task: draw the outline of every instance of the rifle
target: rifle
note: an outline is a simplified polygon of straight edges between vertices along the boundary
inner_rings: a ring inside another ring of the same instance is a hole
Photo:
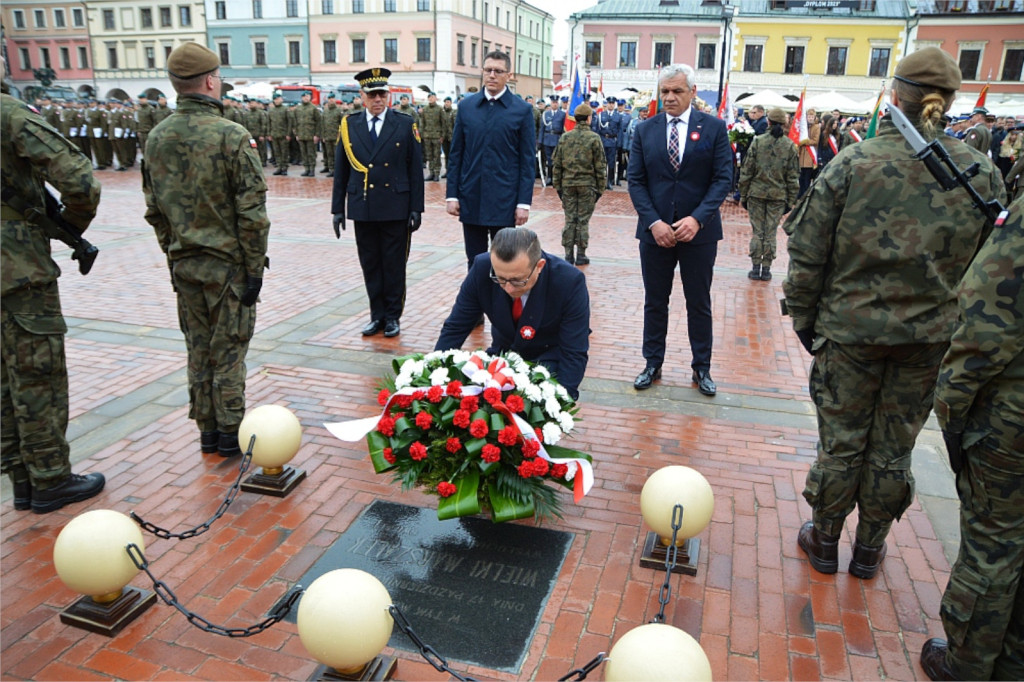
[[[37,225],[43,229],[49,238],[58,240],[73,249],[71,259],[78,261],[80,273],[84,276],[89,273],[99,252],[98,248],[85,239],[77,228],[62,217],[61,213],[62,205],[44,186],[44,207],[32,206],[10,188],[4,187],[2,191],[2,202],[21,213],[26,220]]]

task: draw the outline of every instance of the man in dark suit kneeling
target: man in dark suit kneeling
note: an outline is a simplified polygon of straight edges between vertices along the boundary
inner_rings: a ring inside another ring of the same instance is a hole
[[[543,251],[536,233],[526,228],[503,228],[493,238],[490,251],[475,258],[450,314],[443,326],[435,350],[447,350],[461,347],[483,313],[491,322],[492,342],[487,352],[492,354],[513,351],[525,359],[545,366],[566,389],[573,399],[577,399],[588,359],[589,341],[589,295],[583,273],[565,261]]]

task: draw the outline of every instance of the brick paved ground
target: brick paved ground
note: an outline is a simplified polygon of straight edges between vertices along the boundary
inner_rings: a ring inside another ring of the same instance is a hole
[[[956,502],[934,423],[923,433],[914,456],[920,495],[890,538],[884,569],[875,581],[860,581],[847,575],[853,518],[844,537],[837,576],[811,572],[794,542],[797,529],[810,512],[800,493],[815,446],[814,413],[805,393],[808,359],[777,310],[784,256],[770,284],[746,280],[748,226],[742,209],[725,204],[726,238],[721,244],[714,287],[716,399],[706,399],[691,386],[681,289],[677,283],[668,343],[678,350],[666,365],[661,385],[637,395],[630,383],[643,364],[640,354],[642,295],[631,205],[624,189],[604,194],[593,221],[588,280],[593,303],[591,360],[582,392],[582,423],[571,444],[593,454],[598,482],[589,496],[552,527],[576,535],[521,672],[512,675],[456,663],[454,667],[480,678],[551,680],[584,663],[657,613],[662,574],[636,565],[644,533],[638,507],[640,487],[655,469],[681,463],[700,469],[716,492],[715,512],[703,539],[697,577],[675,577],[665,619],[700,639],[717,679],[923,679],[916,657],[926,637],[942,634],[937,612],[956,539]],[[109,484],[101,497],[43,517],[13,510],[6,480],[2,511],[0,643],[2,679],[305,679],[315,666],[287,622],[245,641],[206,635],[160,602],[112,640],[62,625],[56,614],[76,596],[57,579],[51,562],[53,540],[69,519],[89,509],[133,510],[166,528],[184,528],[210,517],[237,476],[237,462],[200,456],[194,426],[188,421],[183,348],[164,260],[145,221],[138,172],[102,174],[105,198],[89,237],[103,249],[93,274],[82,279],[60,251],[71,390],[71,438],[76,470],[105,472]],[[424,227],[416,234],[409,266],[410,290],[400,338],[360,337],[368,314],[351,230],[335,241],[328,216],[330,180],[270,177],[271,259],[249,361],[248,404],[279,403],[295,411],[304,426],[303,444],[293,464],[309,472],[297,492],[282,500],[243,493],[208,535],[179,543],[148,536],[145,552],[154,570],[191,609],[232,628],[258,622],[374,498],[425,506],[426,499],[375,476],[362,448],[329,437],[322,422],[371,415],[375,381],[396,354],[431,349],[464,272],[460,226],[443,212],[443,184],[429,183]],[[530,224],[556,254],[562,221],[556,194],[538,187]],[[399,651],[398,679],[447,679],[413,654]],[[468,343],[486,345],[485,333],[477,331]]]

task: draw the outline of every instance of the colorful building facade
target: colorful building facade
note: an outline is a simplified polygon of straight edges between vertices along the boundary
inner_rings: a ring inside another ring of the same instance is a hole
[[[17,87],[38,84],[32,70],[49,67],[57,74],[53,85],[68,87],[82,94],[91,94],[95,89],[92,50],[89,38],[86,11],[81,3],[56,0],[36,0],[32,2],[4,2],[0,10],[10,79]]]
[[[309,5],[307,0],[204,0],[207,30],[206,45],[220,56],[222,65],[221,73],[228,85],[241,86],[254,81],[268,81],[274,83],[309,83],[311,63],[309,29]],[[323,2],[325,6],[335,3]]]

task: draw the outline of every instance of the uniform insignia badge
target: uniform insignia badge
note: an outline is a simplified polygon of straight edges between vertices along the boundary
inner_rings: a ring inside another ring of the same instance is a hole
[[[700,133],[698,132],[694,132],[690,134],[690,139],[695,142],[699,140],[700,138]]]
[[[372,70],[372,74],[375,78],[380,76],[380,69],[378,68],[373,68]]]
[[[412,128],[413,133],[416,140],[416,141],[421,143],[421,140],[418,128],[416,123],[413,123]]]
[[[524,340],[532,340],[536,334],[535,329],[529,326],[523,326],[520,330],[520,334]]]
[[[251,148],[256,149],[258,148],[256,141],[252,138],[251,139],[250,137],[249,142]]]

